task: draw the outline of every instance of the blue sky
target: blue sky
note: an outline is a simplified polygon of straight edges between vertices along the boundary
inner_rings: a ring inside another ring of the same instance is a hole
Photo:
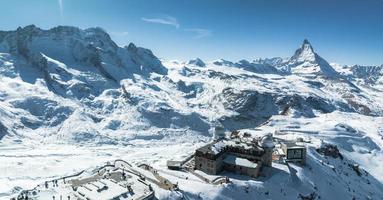
[[[304,39],[308,38],[318,53],[328,61],[346,64],[354,64],[377,65],[383,64],[383,0],[254,0],[1,0],[0,25],[0,30],[11,30],[21,26],[33,24],[43,28],[49,28],[59,25],[71,25],[83,28],[98,26],[107,30],[115,41],[121,46],[133,42],[137,45],[152,49],[158,57],[169,59],[188,59],[198,57],[208,60],[222,58],[235,61],[241,59],[253,59],[277,56],[284,57],[291,56]]]

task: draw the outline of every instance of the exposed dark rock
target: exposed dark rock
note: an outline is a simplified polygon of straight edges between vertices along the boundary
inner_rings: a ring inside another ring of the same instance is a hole
[[[194,59],[189,61],[188,62],[187,64],[191,65],[195,65],[199,67],[204,67],[207,65],[199,58]]]
[[[317,152],[326,156],[328,156],[334,158],[339,158],[343,160],[343,156],[342,155],[339,151],[338,147],[336,145],[328,144],[324,144],[323,146],[317,149]]]
[[[362,175],[361,169],[360,169],[358,164],[348,164],[350,168],[354,170],[357,175],[360,176]]]
[[[1,139],[6,135],[8,134],[8,130],[7,127],[5,127],[0,121],[0,139]]]
[[[299,198],[302,200],[314,200],[319,196],[314,192],[312,193],[311,193],[307,195],[299,194]]]

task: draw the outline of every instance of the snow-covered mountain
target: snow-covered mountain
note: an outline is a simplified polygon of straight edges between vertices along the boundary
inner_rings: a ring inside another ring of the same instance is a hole
[[[201,67],[205,67],[207,65],[199,58],[195,58],[197,59],[189,60],[187,64],[189,65],[193,65]]]
[[[338,72],[325,60],[316,53],[311,45],[306,38],[301,46],[301,47],[296,50],[294,55],[291,58],[285,59],[278,57],[262,59],[261,58],[250,62],[246,60],[241,60],[235,63],[221,59],[213,62],[213,64],[221,66],[223,65],[226,66],[237,67],[249,71],[256,73],[265,74],[278,74],[283,75],[296,74],[302,76],[325,76],[329,78],[338,76]]]
[[[295,53],[290,59],[287,64],[291,69],[292,73],[303,74],[317,74],[324,75],[330,77],[334,77],[338,74],[337,73],[330,65],[327,61],[322,58],[316,53],[315,53],[313,48],[307,39],[305,39],[302,45]]]
[[[362,176],[361,192],[340,193],[348,199],[383,196],[383,174],[379,167],[383,162],[383,66],[345,66],[330,64],[316,53],[310,43],[306,39],[290,59],[275,58],[233,62],[222,59],[210,62],[199,59],[183,62],[159,60],[150,50],[130,44],[126,47],[120,47],[114,43],[106,32],[100,28],[81,29],[62,25],[46,31],[32,25],[12,31],[0,31],[0,146],[25,145],[80,145],[91,146],[112,144],[120,147],[157,144],[165,150],[167,145],[194,144],[211,139],[213,125],[219,122],[229,131],[241,129],[251,130],[260,129],[270,132],[278,130],[293,134],[286,134],[290,137],[296,136],[310,138],[314,143],[308,154],[311,165],[330,178],[334,188],[346,191],[347,187],[358,187],[361,178],[340,176],[328,170],[327,166],[344,167],[342,161],[330,159],[329,163],[319,163],[324,160],[314,150],[323,141],[338,145],[342,153],[350,163],[357,162],[366,172],[368,179]],[[314,174],[304,167],[297,173],[305,187],[290,187],[291,197],[299,193],[314,190],[315,184],[308,184],[319,180],[322,174]],[[316,193],[325,198],[331,189],[322,184]],[[150,162],[163,164],[160,158],[169,157],[172,153],[156,157],[158,151]],[[7,167],[14,166],[16,161],[0,157]],[[237,184],[263,187],[252,181],[244,181]],[[224,188],[216,192],[230,196],[229,190],[241,189]],[[266,184],[274,188],[280,183],[274,179]],[[0,183],[11,185],[5,177],[0,177]],[[374,183],[373,189],[369,190],[366,180]],[[268,196],[253,194],[263,200]],[[381,190],[374,196],[368,192]],[[281,195],[273,194],[275,198],[284,199]],[[350,173],[348,169],[342,169],[342,173]],[[8,187],[1,192],[8,192]]]

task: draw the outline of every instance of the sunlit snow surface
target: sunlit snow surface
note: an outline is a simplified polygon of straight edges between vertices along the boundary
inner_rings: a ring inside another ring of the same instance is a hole
[[[383,158],[382,150],[378,147],[383,145],[375,129],[379,125],[381,118],[373,118],[336,112],[309,119],[289,119],[283,116],[274,117],[269,124],[259,129],[251,129],[245,130],[254,135],[277,129],[282,133],[274,136],[283,139],[293,139],[301,137],[312,142],[309,146],[308,161],[304,168],[292,164],[290,169],[285,165],[273,163],[273,168],[265,168],[264,172],[265,176],[254,180],[247,177],[228,173],[223,174],[232,178],[233,184],[218,186],[208,185],[192,175],[182,172],[170,171],[166,169],[166,160],[171,159],[179,160],[187,156],[204,142],[185,142],[181,143],[161,140],[133,140],[129,146],[112,145],[92,146],[60,145],[42,145],[38,143],[10,144],[3,142],[0,148],[0,168],[2,172],[0,176],[0,193],[5,197],[18,187],[31,188],[38,184],[50,179],[75,173],[83,169],[94,168],[117,158],[127,160],[133,164],[148,163],[160,170],[160,174],[172,181],[178,182],[182,191],[191,198],[202,197],[206,199],[251,199],[255,197],[259,199],[277,199],[281,198],[294,199],[300,194],[308,194],[314,191],[325,199],[350,198],[354,196],[361,198],[368,194],[372,199],[381,199],[383,192],[382,188],[383,176],[381,169]],[[346,158],[345,160],[326,158],[316,152],[314,148],[319,146],[321,139],[337,144]],[[361,165],[370,175],[359,177],[347,164],[354,164],[353,160]],[[157,198],[179,198],[179,194],[165,191],[155,187]],[[337,123],[351,124],[359,132],[355,133],[347,132],[340,127],[334,128]],[[296,130],[294,134],[282,134],[286,131],[291,131]],[[249,194],[244,191],[246,187],[250,188]]]

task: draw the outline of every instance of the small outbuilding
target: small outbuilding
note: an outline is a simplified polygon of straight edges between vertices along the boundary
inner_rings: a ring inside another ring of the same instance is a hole
[[[306,160],[306,147],[302,145],[299,145],[295,143],[283,143],[282,142],[281,147],[285,155],[286,161],[289,162],[298,162],[302,164],[305,164]]]
[[[167,165],[168,169],[175,170],[181,170],[182,168],[182,162],[180,161],[175,161],[169,160],[168,162],[167,160]]]

